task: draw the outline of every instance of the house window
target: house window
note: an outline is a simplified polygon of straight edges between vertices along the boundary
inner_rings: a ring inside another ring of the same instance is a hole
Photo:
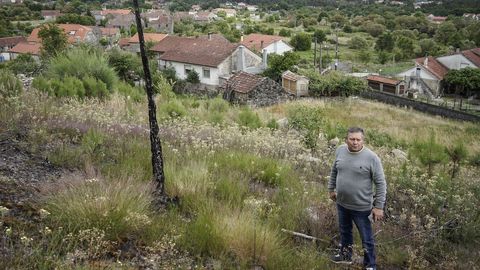
[[[189,75],[187,74],[192,71],[192,67],[189,65],[185,65],[184,68],[185,75]]]
[[[210,69],[208,68],[203,68],[203,77],[206,78],[210,78]]]

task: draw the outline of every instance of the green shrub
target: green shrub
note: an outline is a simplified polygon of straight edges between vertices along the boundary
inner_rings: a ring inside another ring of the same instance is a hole
[[[70,76],[66,76],[63,80],[62,92],[65,92],[67,96],[77,96],[81,98],[85,97],[86,92],[83,84],[82,81],[75,77]]]
[[[9,103],[10,102],[21,94],[23,90],[23,87],[21,81],[16,78],[15,75],[6,70],[0,70],[0,103],[5,104]]]
[[[173,99],[164,104],[160,107],[160,112],[167,116],[171,118],[176,118],[185,116],[187,112],[185,108],[182,103],[175,99]]]
[[[216,111],[213,111],[209,113],[208,121],[211,123],[215,124],[220,125],[224,122],[224,114]]]
[[[149,184],[142,185],[129,179],[115,179],[115,181],[110,181],[99,179],[89,179],[80,183],[72,184],[66,184],[64,188],[47,200],[47,210],[51,213],[50,217],[52,221],[59,224],[71,232],[77,232],[81,230],[95,228],[105,232],[107,238],[112,240],[125,239],[130,235],[138,235],[142,233],[143,229],[151,223],[150,215],[151,191]]]
[[[188,72],[187,75],[186,81],[190,83],[196,84],[200,82],[199,75],[195,70],[192,70]]]
[[[136,102],[138,102],[144,99],[146,95],[143,89],[129,85],[130,84],[123,82],[121,82],[117,84],[117,91],[122,95],[130,98]]]
[[[111,92],[118,79],[117,75],[114,69],[109,66],[106,59],[102,53],[85,47],[79,47],[68,51],[64,54],[61,54],[52,59],[46,73],[46,78],[54,78],[62,80],[64,78],[70,76],[75,77],[81,80],[87,77],[92,77],[97,80],[103,82],[108,90],[107,93]],[[103,89],[95,91],[101,96],[105,94]],[[88,90],[86,94],[88,95]]]
[[[258,115],[252,111],[248,108],[244,108],[239,114],[238,116],[238,120],[237,121],[240,126],[245,127],[250,129],[254,129],[258,128],[262,126],[262,123]]]
[[[273,119],[270,119],[266,126],[271,129],[274,130],[278,129],[279,127],[279,125],[276,120],[272,118]]]
[[[35,60],[31,54],[20,54],[15,59],[11,60],[8,64],[9,69],[13,71],[16,74],[24,74],[28,76],[34,75],[38,73],[40,70],[40,64]]]
[[[213,112],[217,112],[222,113],[227,111],[230,105],[229,104],[229,103],[220,97],[216,97],[205,104],[205,105],[209,111]]]
[[[288,108],[287,115],[290,125],[294,128],[298,130],[303,133],[304,138],[304,142],[307,147],[311,149],[315,149],[317,145],[317,140],[320,132],[320,128],[323,123],[323,116],[324,114],[321,108],[310,107],[306,106],[293,106]]]
[[[91,97],[97,97],[104,98],[108,96],[109,92],[105,83],[91,76],[85,76],[83,79],[83,83],[85,90],[85,92],[86,96]]]
[[[53,95],[55,94],[53,89],[52,88],[50,81],[42,76],[39,76],[35,78],[32,83],[32,87],[40,91],[48,93],[49,95]]]
[[[185,234],[183,235],[182,244],[184,246],[191,252],[203,256],[217,256],[225,250],[225,244],[222,238],[221,234],[221,230],[216,225],[214,220],[215,216],[214,213],[217,211],[202,211],[193,222],[192,222],[187,226]]]

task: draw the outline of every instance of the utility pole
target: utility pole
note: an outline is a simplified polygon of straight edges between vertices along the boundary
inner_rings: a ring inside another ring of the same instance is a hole
[[[335,70],[337,70],[338,62],[338,26],[337,28],[338,24],[337,22],[335,25],[336,39],[335,56]]]
[[[154,181],[156,185],[156,191],[159,196],[160,201],[166,202],[167,200],[164,189],[165,183],[165,178],[163,166],[163,157],[161,144],[159,136],[159,128],[156,116],[156,106],[154,98],[154,91],[152,83],[152,79],[145,47],[145,43],[139,8],[138,0],[133,0],[134,11],[135,15],[138,37],[139,37],[140,51],[143,67],[145,83],[148,101],[148,110],[150,130],[151,153],[152,155],[151,159],[153,172]]]
[[[314,70],[316,70],[316,60],[317,44],[317,38],[315,35],[314,42],[315,42],[314,45],[314,57],[313,62]]]
[[[322,50],[323,42],[321,42],[320,45],[320,52],[319,67],[319,71],[321,75],[322,73],[323,64],[322,61],[323,63],[322,56]]]

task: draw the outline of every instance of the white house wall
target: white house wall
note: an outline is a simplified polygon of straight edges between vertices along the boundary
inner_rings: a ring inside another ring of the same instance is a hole
[[[420,77],[421,79],[428,80],[437,80],[439,79],[428,71],[423,68],[421,68]],[[406,77],[415,77],[416,75],[416,68],[418,67],[413,67],[413,68],[398,74],[397,77],[401,77],[402,79]]]
[[[286,52],[291,51],[294,49],[291,47],[283,41],[282,40],[273,43],[266,47],[264,48],[266,49],[268,54],[275,53],[281,55],[282,55]]]
[[[456,55],[452,55],[440,57],[436,58],[436,60],[445,66],[449,69],[456,69],[456,70],[468,67],[476,68],[476,67],[472,62],[462,55],[460,54],[454,54]]]
[[[176,75],[179,79],[183,79],[183,80],[187,78],[187,74],[185,72],[185,67],[186,65],[190,67],[190,69],[196,71],[199,77],[200,83],[204,84],[209,85],[217,86],[219,83],[219,72],[218,68],[199,66],[201,65],[195,65],[176,62],[168,61],[166,63],[166,67],[172,67],[176,70]],[[210,78],[205,78],[203,75],[203,69],[207,67],[210,71]]]

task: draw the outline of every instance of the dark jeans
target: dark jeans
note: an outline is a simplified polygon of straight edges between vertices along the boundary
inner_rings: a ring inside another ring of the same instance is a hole
[[[348,209],[341,206],[337,204],[338,215],[342,248],[347,247],[353,245],[353,237],[352,232],[353,226],[352,221],[354,222],[358,230],[362,240],[362,244],[364,251],[364,266],[369,267],[376,268],[375,246],[374,241],[371,223],[368,217],[371,213],[371,211],[357,211]]]

